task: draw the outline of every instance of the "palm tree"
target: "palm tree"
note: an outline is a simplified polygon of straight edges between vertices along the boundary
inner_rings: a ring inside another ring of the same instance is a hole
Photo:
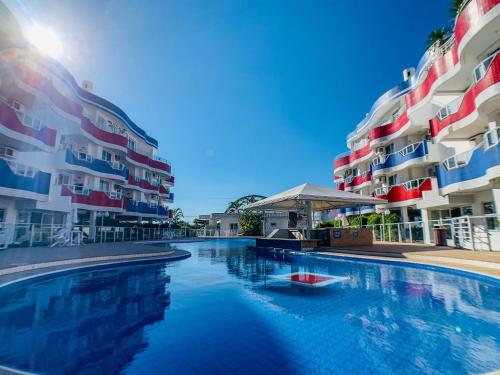
[[[429,49],[433,44],[437,43],[437,46],[441,46],[448,39],[450,34],[450,30],[447,28],[441,27],[443,28],[439,28],[432,30],[428,37],[427,45]]]
[[[236,213],[240,212],[241,208],[246,205],[252,203],[253,203],[265,198],[266,197],[261,195],[257,195],[253,194],[255,195],[249,195],[241,197],[234,201],[229,203],[228,207],[225,212],[226,213]]]
[[[453,18],[457,17],[459,12],[462,8],[462,5],[466,3],[469,0],[453,0],[450,8],[450,12]]]
[[[173,223],[175,224],[179,224],[182,220],[184,217],[183,212],[181,208],[175,208],[173,211]]]

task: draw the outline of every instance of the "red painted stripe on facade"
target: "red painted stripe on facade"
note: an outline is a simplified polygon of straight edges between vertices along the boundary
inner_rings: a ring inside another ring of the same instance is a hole
[[[500,3],[500,0],[472,0],[462,11],[456,22],[454,33],[456,41],[451,49],[444,55],[439,58],[431,67],[424,81],[416,88],[405,96],[406,109],[410,108],[422,101],[429,93],[434,82],[449,71],[459,62],[458,47],[466,33],[472,28],[479,23],[481,17],[487,13]]]
[[[369,144],[364,147],[351,153],[351,154],[341,158],[334,161],[334,169],[336,169],[345,165],[348,165],[359,159],[360,159],[368,155],[372,152],[372,148]]]
[[[109,198],[109,197],[105,192],[99,191],[93,191],[88,195],[73,194],[73,193],[67,186],[62,186],[61,193],[62,196],[70,196],[72,203],[89,205],[94,206],[100,207],[117,208],[122,208],[123,203],[123,199],[118,200]]]
[[[406,108],[408,109],[414,106],[424,99],[430,92],[433,84],[442,76],[452,69],[459,61],[457,50],[457,43],[455,43],[451,49],[437,60],[431,67],[422,83],[412,91],[408,93],[405,97]]]
[[[369,172],[364,176],[359,175],[354,177],[351,182],[345,182],[344,185],[344,189],[347,188],[358,186],[364,183],[372,181],[371,180],[371,176],[372,178],[371,172]]]
[[[23,124],[22,124],[13,108],[2,102],[0,102],[0,123],[4,126],[17,133],[25,135],[36,139],[42,142],[46,145],[51,147],[55,147],[56,134],[56,130],[51,128],[46,127],[39,130],[34,129]]]
[[[401,129],[408,124],[409,120],[406,110],[401,116],[391,123],[377,127],[371,130],[368,135],[369,141],[372,141],[389,136],[395,133]]]
[[[400,202],[410,200],[422,198],[422,192],[432,190],[432,186],[431,179],[427,178],[418,188],[408,190],[402,185],[393,186],[386,195],[381,195],[375,197],[385,199],[390,203]]]
[[[454,31],[454,32],[458,46],[462,40],[464,36],[471,28],[473,26],[478,23],[479,19],[493,9],[496,5],[500,4],[500,0],[472,0],[462,11],[460,15],[457,20]]]
[[[493,86],[500,81],[500,54],[497,54],[485,75],[477,84],[467,91],[463,98],[458,111],[441,120],[437,116],[430,121],[430,125],[431,135],[434,137],[447,127],[465,118],[476,110],[476,105],[475,100],[477,96],[489,87]]]

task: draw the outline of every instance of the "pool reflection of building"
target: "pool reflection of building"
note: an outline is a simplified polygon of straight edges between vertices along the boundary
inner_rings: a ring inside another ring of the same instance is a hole
[[[247,288],[249,297],[256,299],[270,309],[288,314],[298,320],[317,321],[318,329],[316,336],[328,341],[341,328],[333,326],[341,319],[353,334],[346,342],[337,342],[335,351],[350,352],[349,347],[363,348],[358,353],[371,368],[376,367],[383,373],[392,371],[395,361],[401,361],[401,373],[408,369],[424,372],[439,365],[439,361],[449,353],[454,353],[448,363],[458,370],[463,366],[459,363],[462,357],[466,361],[475,354],[463,349],[470,343],[486,340],[495,331],[500,320],[500,313],[492,306],[485,305],[481,296],[488,287],[476,280],[463,278],[457,283],[455,277],[446,273],[424,272],[417,268],[383,267],[378,270],[378,266],[369,264],[365,267],[360,267],[350,262],[340,265],[336,262],[323,262],[315,258],[284,256],[250,248],[239,254],[233,251],[217,251],[200,254],[226,263],[229,274],[248,281]],[[276,282],[267,276],[286,272],[307,272],[345,276],[350,278],[340,289],[337,285],[315,289]],[[471,316],[484,322],[487,328],[480,330],[476,327],[460,324],[464,316]],[[369,354],[381,348],[393,353],[394,357],[389,363],[373,361],[381,356]],[[426,344],[440,346],[444,352],[433,357],[422,354]],[[433,312],[437,309],[445,310],[449,320],[440,322]],[[402,345],[407,336],[417,341],[412,345]],[[449,336],[436,335],[435,330],[449,330]],[[421,336],[410,334],[416,329],[420,331]],[[414,350],[401,351],[400,346]]]
[[[149,345],[143,329],[148,325],[163,320],[165,311],[170,303],[170,293],[165,287],[170,281],[170,277],[164,273],[165,265],[148,265],[133,268],[101,270],[39,282],[27,288],[17,289],[5,293],[0,310],[0,364],[24,370],[45,373],[101,373],[106,374],[117,373],[132,360],[134,356]],[[50,288],[45,287],[47,283],[56,284]],[[64,316],[60,316],[60,311],[64,311]]]

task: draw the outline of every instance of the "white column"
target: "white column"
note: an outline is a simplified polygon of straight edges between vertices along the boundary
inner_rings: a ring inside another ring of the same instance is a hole
[[[423,223],[423,235],[424,243],[427,244],[431,243],[431,238],[429,224],[429,213],[428,209],[421,209],[421,215]]]
[[[409,221],[408,211],[407,207],[401,207],[400,212],[401,210],[401,221],[406,223],[407,222]]]
[[[90,238],[91,240],[95,240],[96,236],[96,229],[97,215],[97,211],[90,211],[90,223],[89,221],[90,228],[89,235],[90,233]]]
[[[500,188],[493,188],[492,191],[493,200],[495,205],[495,210],[496,214],[499,214],[500,212]]]

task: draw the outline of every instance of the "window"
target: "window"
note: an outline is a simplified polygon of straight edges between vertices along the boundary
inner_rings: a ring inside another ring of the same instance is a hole
[[[105,181],[101,179],[99,183],[99,190],[101,191],[108,192],[109,190],[109,182]]]
[[[0,208],[0,223],[3,223],[5,220],[5,210],[4,208]]]
[[[107,152],[109,151],[103,150],[102,151],[102,160],[109,162],[111,162],[112,158],[112,157],[111,153]]]
[[[70,176],[68,175],[63,174],[59,174],[56,181],[56,185],[69,185],[70,183]]]
[[[392,143],[388,145],[385,148],[385,154],[388,155],[393,153],[394,151],[394,143]]]
[[[136,146],[135,141],[133,139],[129,138],[128,139],[128,143],[127,147],[132,150],[135,150]]]
[[[271,222],[270,225],[273,229],[275,227],[278,225],[274,222]]]
[[[389,184],[391,186],[393,186],[399,184],[399,175],[395,174],[397,175],[393,175],[388,178]]]

